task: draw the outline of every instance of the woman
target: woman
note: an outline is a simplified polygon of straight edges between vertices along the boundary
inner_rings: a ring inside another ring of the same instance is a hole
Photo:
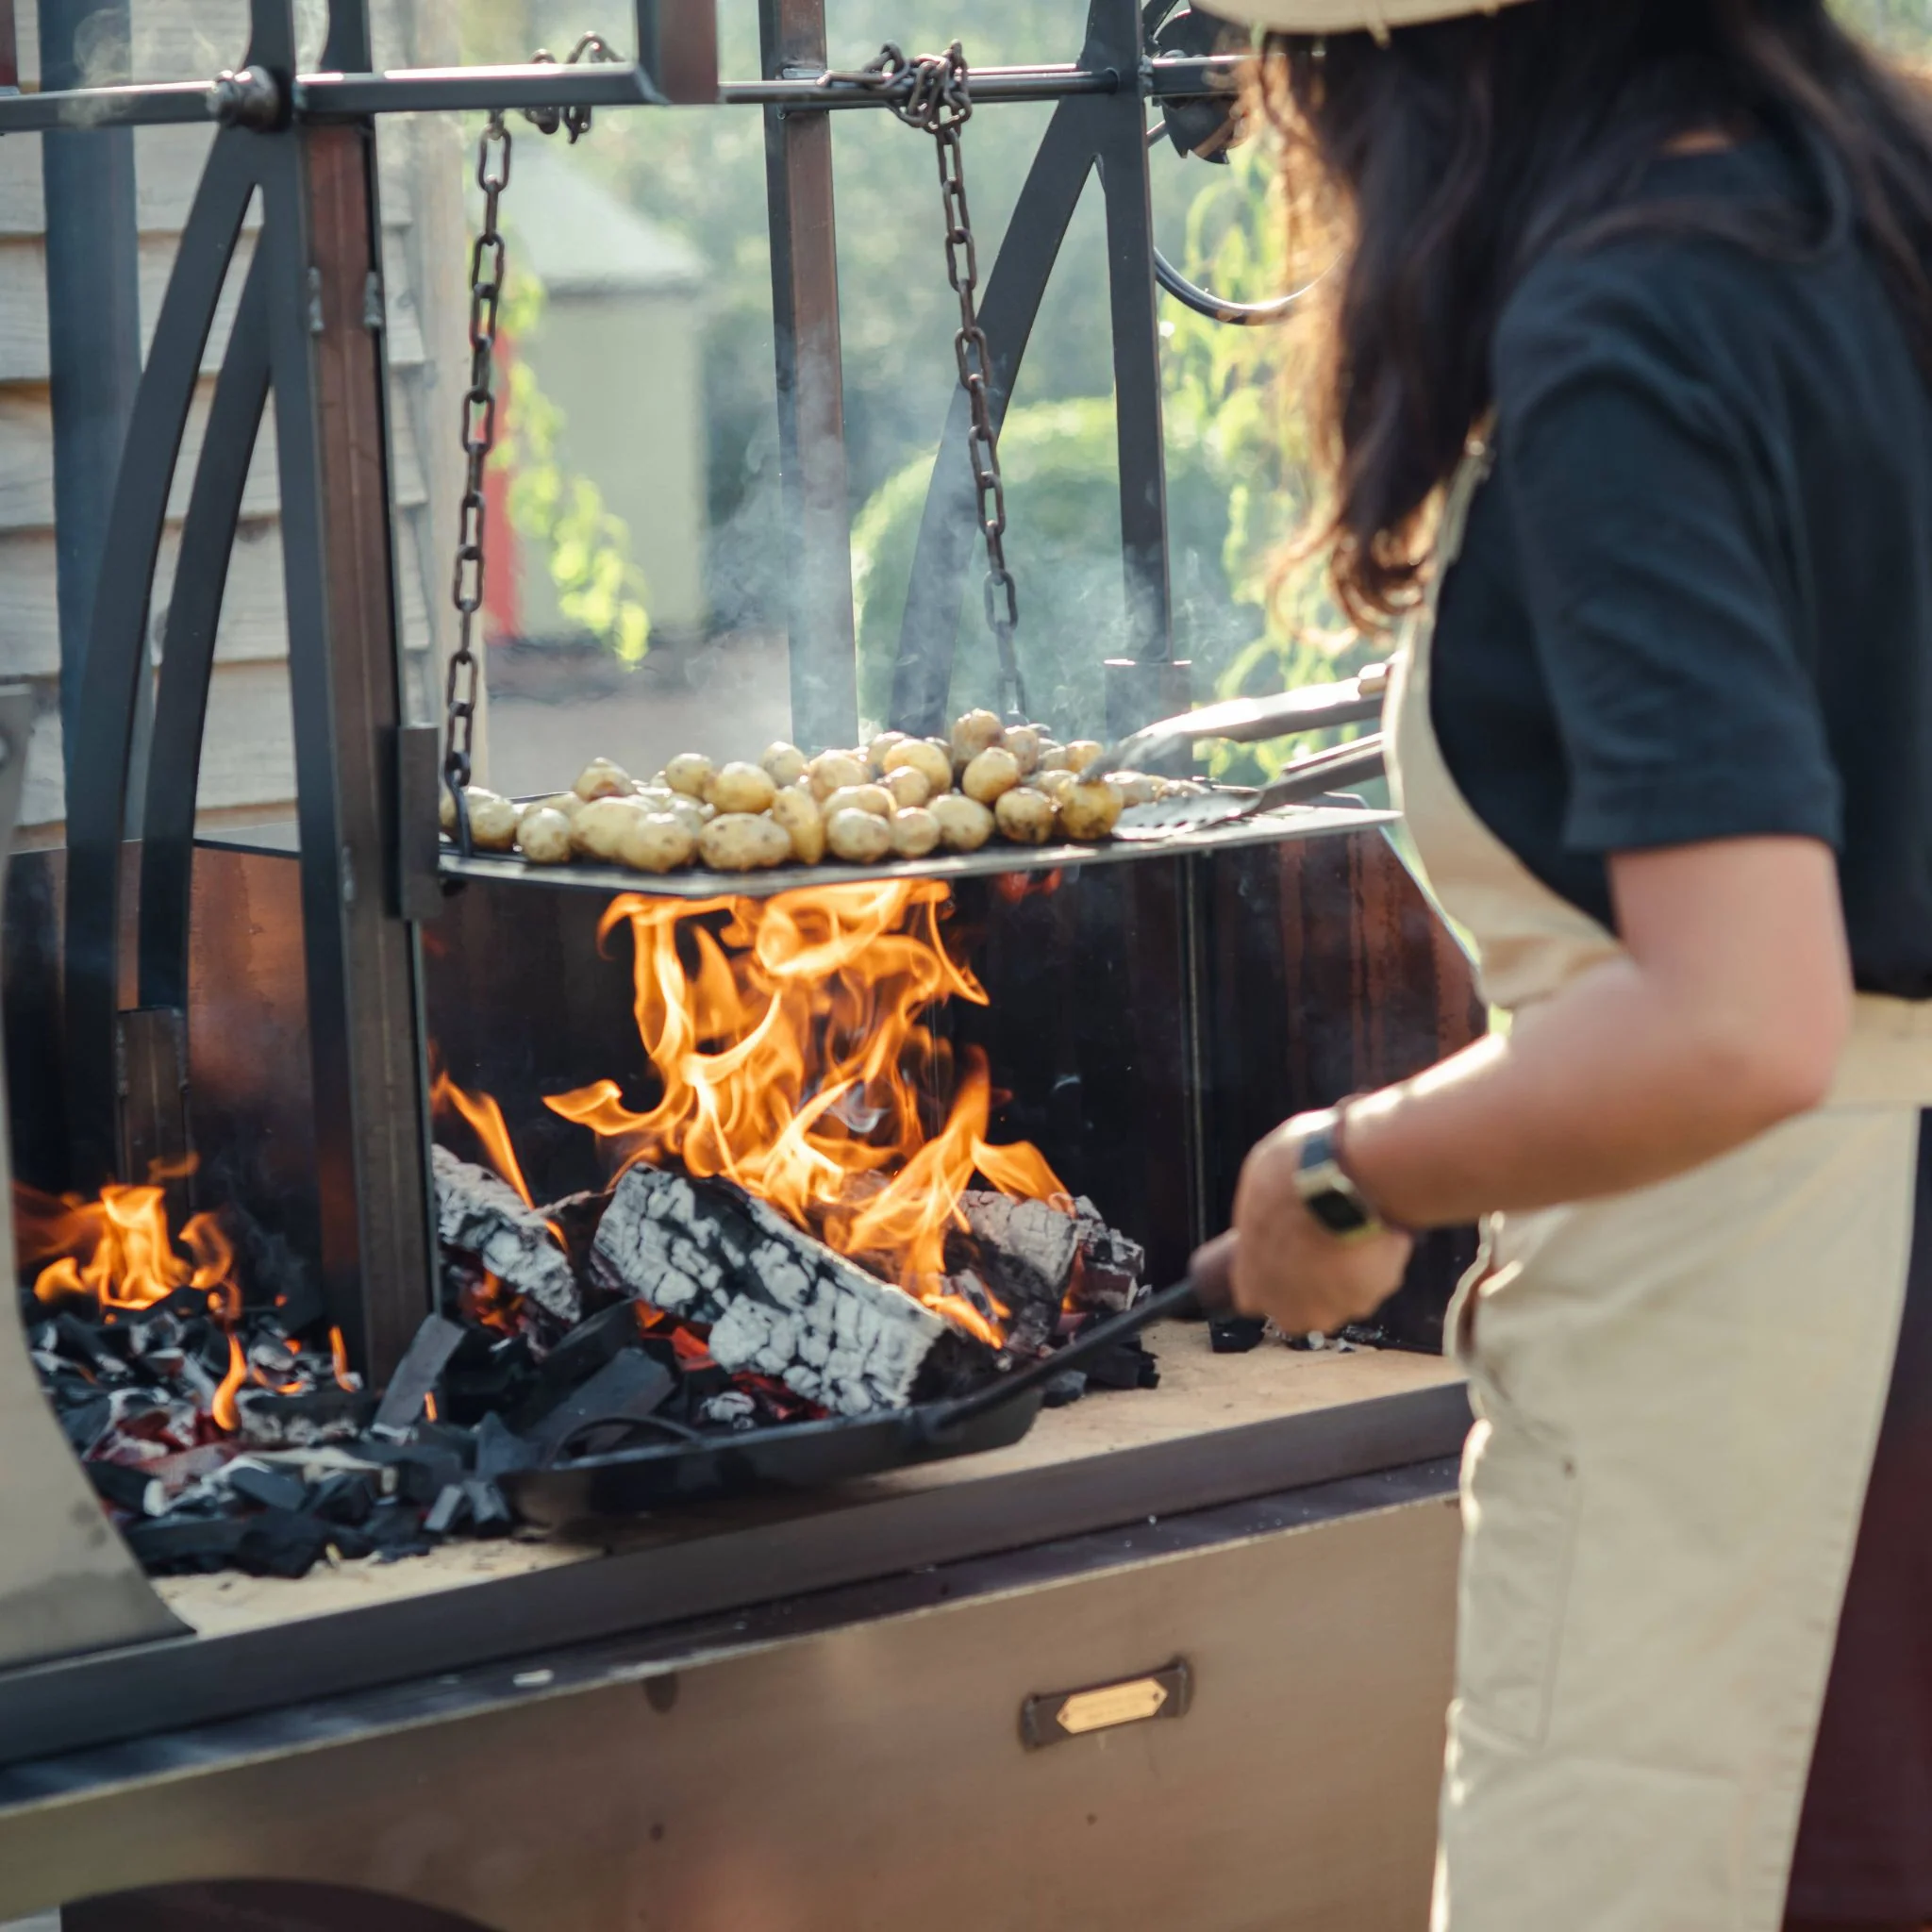
[[[1411,1082],[1286,1124],[1252,1153],[1236,1203],[1232,1262],[1240,1303],[1300,1332],[1368,1316],[1401,1276],[1412,1230],[1492,1216],[1485,1257],[1450,1316],[1479,1413],[1464,1467],[1466,1541],[1434,1922],[1441,1932],[1768,1932],[1782,1924],[1917,1928],[1932,1909],[1932,110],[1813,0],[1215,0],[1270,30],[1263,81],[1304,208],[1310,176],[1343,226],[1321,408],[1332,467],[1335,581],[1352,613],[1377,622],[1421,604],[1389,709],[1403,807],[1435,892],[1472,940],[1507,1028]]]

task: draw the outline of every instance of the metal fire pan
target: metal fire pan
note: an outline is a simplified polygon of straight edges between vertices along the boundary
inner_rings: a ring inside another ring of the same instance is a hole
[[[795,890],[903,877],[951,880],[978,876],[1047,873],[1074,866],[1115,864],[1154,858],[1174,858],[1233,847],[1347,833],[1392,823],[1394,815],[1357,804],[1291,806],[1235,823],[1179,833],[1158,841],[1058,843],[1034,849],[998,842],[970,855],[936,855],[924,860],[897,860],[877,867],[834,864],[744,874],[690,870],[659,876],[611,865],[533,866],[516,855],[475,855],[466,860],[445,846],[439,867],[444,879],[474,879],[576,888],[606,895],[625,891],[697,900],[724,896],[766,897]],[[247,842],[245,835],[223,835],[221,843]]]
[[[940,1405],[868,1418],[840,1418],[764,1429],[693,1444],[672,1444],[580,1458],[555,1467],[507,1473],[496,1480],[523,1522],[551,1531],[726,1496],[816,1490],[920,1463],[1011,1446],[1028,1433],[1041,1406],[1036,1391],[943,1433],[931,1426]]]

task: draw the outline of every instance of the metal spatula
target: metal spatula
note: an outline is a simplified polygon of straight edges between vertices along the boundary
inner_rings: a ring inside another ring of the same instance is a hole
[[[1129,808],[1114,826],[1117,839],[1148,841],[1241,820],[1290,804],[1301,802],[1382,776],[1386,767],[1382,737],[1377,734],[1309,757],[1286,767],[1276,781],[1262,789],[1224,788]]]
[[[1108,746],[1085,766],[1083,774],[1100,775],[1118,771],[1155,771],[1172,754],[1206,739],[1245,743],[1377,719],[1390,676],[1387,663],[1366,667],[1357,676],[1331,684],[1303,687],[1283,693],[1230,700],[1158,722]]]

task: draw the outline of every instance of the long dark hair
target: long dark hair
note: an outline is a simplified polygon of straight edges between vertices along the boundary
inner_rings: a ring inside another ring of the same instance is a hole
[[[1491,403],[1491,341],[1507,297],[1528,267],[1551,247],[1581,245],[1634,220],[1707,227],[1762,250],[1828,246],[1855,227],[1872,252],[1924,365],[1932,374],[1932,99],[1833,20],[1824,0],[1527,0],[1497,10],[1400,29],[1390,35],[1269,36],[1258,84],[1267,113],[1282,135],[1298,227],[1316,203],[1343,251],[1331,275],[1314,408],[1317,446],[1328,475],[1335,589],[1358,622],[1382,620],[1413,600],[1428,570],[1429,508]],[[1626,206],[1633,183],[1675,139],[1706,132],[1772,137],[1800,156],[1813,192],[1781,221],[1721,207]]]

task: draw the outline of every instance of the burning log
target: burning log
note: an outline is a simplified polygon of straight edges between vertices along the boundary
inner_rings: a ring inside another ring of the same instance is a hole
[[[510,1186],[484,1169],[462,1161],[439,1144],[432,1149],[440,1241],[444,1248],[474,1257],[487,1272],[568,1325],[581,1315],[581,1300],[570,1262],[541,1213],[526,1205]]]
[[[727,1183],[690,1179],[637,1164],[622,1175],[592,1246],[591,1272],[597,1282],[689,1322],[708,1325],[710,1357],[724,1370],[770,1375],[793,1392],[843,1416],[902,1407],[943,1391],[991,1362],[991,1351],[947,1319],[870,1274],[791,1225],[769,1207]]]
[[[1142,1248],[1108,1225],[1091,1201],[1018,1199],[988,1191],[971,1191],[961,1197],[958,1208],[965,1225],[949,1230],[945,1255],[955,1286],[971,1298],[979,1287],[1006,1310],[1008,1346],[1020,1354],[1044,1353],[1057,1336],[1063,1309],[1101,1313],[1123,1311],[1142,1297],[1145,1258]]]

